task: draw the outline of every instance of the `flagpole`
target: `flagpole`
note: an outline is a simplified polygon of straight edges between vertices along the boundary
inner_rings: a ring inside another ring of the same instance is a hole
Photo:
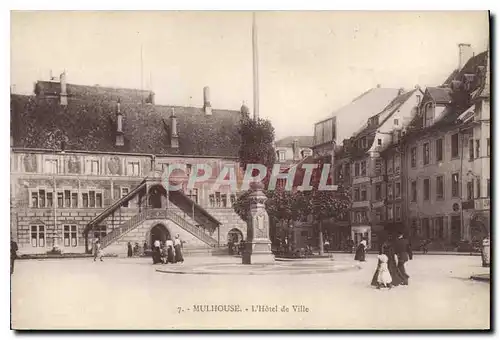
[[[252,14],[252,40],[253,62],[253,89],[254,111],[254,120],[257,120],[259,117],[259,89],[258,66],[258,48],[257,37],[256,16],[254,11]]]

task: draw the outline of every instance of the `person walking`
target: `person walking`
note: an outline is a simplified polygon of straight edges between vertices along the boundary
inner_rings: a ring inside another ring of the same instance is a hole
[[[402,233],[399,233],[398,237],[394,244],[394,250],[396,254],[398,259],[397,264],[399,271],[403,277],[402,285],[408,285],[409,275],[406,273],[405,264],[409,260],[408,245],[408,241],[404,238]]]
[[[132,257],[133,253],[133,250],[131,242],[128,242],[127,248],[128,247],[127,255],[129,258]]]
[[[153,260],[153,264],[161,263],[161,250],[160,248],[161,244],[159,240],[155,240],[153,244],[153,250],[152,254]]]
[[[98,238],[95,243],[94,250],[94,263],[98,257],[102,263],[103,259],[103,252],[101,246],[100,240]]]
[[[11,261],[10,272],[11,276],[14,272],[14,263],[17,257],[18,246],[16,242],[12,239],[11,240],[11,248],[10,252],[11,256],[10,262]]]
[[[182,241],[180,240],[180,236],[181,235],[177,234],[173,243],[174,243],[175,257],[175,262],[179,262],[183,263],[184,261],[182,251]]]
[[[367,246],[367,243],[365,239],[363,239],[358,246],[356,250],[354,261],[355,260],[362,262],[365,262],[365,254]]]
[[[172,240],[168,237],[166,242],[167,252],[167,263],[175,263],[174,246],[174,244]]]

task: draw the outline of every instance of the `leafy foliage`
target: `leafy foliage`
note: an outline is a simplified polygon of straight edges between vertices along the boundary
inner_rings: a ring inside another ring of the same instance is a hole
[[[268,170],[268,172],[271,171],[276,159],[275,153],[273,145],[275,135],[273,126],[269,120],[260,119],[256,120],[251,119],[246,116],[241,119],[238,132],[239,132],[241,140],[239,151],[239,158],[240,164],[245,170],[248,164],[262,164],[266,166]]]

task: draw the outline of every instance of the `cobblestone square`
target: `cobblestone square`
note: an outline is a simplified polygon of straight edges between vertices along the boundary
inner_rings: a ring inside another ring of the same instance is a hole
[[[490,327],[490,287],[488,283],[469,280],[471,275],[487,273],[488,269],[482,268],[479,256],[418,255],[406,265],[410,277],[410,286],[378,291],[369,285],[376,265],[376,257],[370,254],[361,269],[343,272],[300,275],[182,275],[157,272],[158,268],[167,266],[153,266],[148,258],[107,258],[101,263],[86,259],[44,260],[25,260],[16,262],[16,269],[12,279],[12,328],[17,329],[237,329],[258,328],[373,329],[486,329]],[[204,263],[240,263],[241,259],[230,257],[187,257],[184,267]],[[241,312],[201,312],[199,305],[239,305]],[[278,312],[252,312],[253,307],[258,305],[273,307],[278,306]],[[334,260],[347,261],[352,260],[351,254],[333,254]],[[289,312],[281,311],[288,306]]]

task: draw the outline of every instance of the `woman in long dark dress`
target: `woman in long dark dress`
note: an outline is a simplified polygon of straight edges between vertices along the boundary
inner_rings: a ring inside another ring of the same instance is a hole
[[[174,250],[174,245],[173,241],[169,238],[166,242],[167,252],[167,263],[175,263]]]
[[[362,240],[358,246],[356,250],[355,256],[354,259],[355,260],[362,262],[366,261],[365,260],[366,242],[366,240]]]
[[[177,234],[174,241],[173,240],[174,245],[175,255],[175,260],[177,263],[179,262],[183,263],[184,259],[183,260],[182,247],[182,242],[180,239],[179,234]]]
[[[385,254],[388,258],[388,269],[390,274],[392,278],[391,286],[397,286],[401,284],[404,280],[402,275],[397,266],[395,258],[395,254],[393,248],[389,242],[384,242],[380,250],[379,249],[379,254]],[[372,278],[371,285],[378,287],[378,278],[380,263],[379,259],[377,266],[377,268]]]
[[[133,252],[132,251],[132,246],[130,242],[128,242],[128,254],[127,252],[128,257],[132,257]]]

